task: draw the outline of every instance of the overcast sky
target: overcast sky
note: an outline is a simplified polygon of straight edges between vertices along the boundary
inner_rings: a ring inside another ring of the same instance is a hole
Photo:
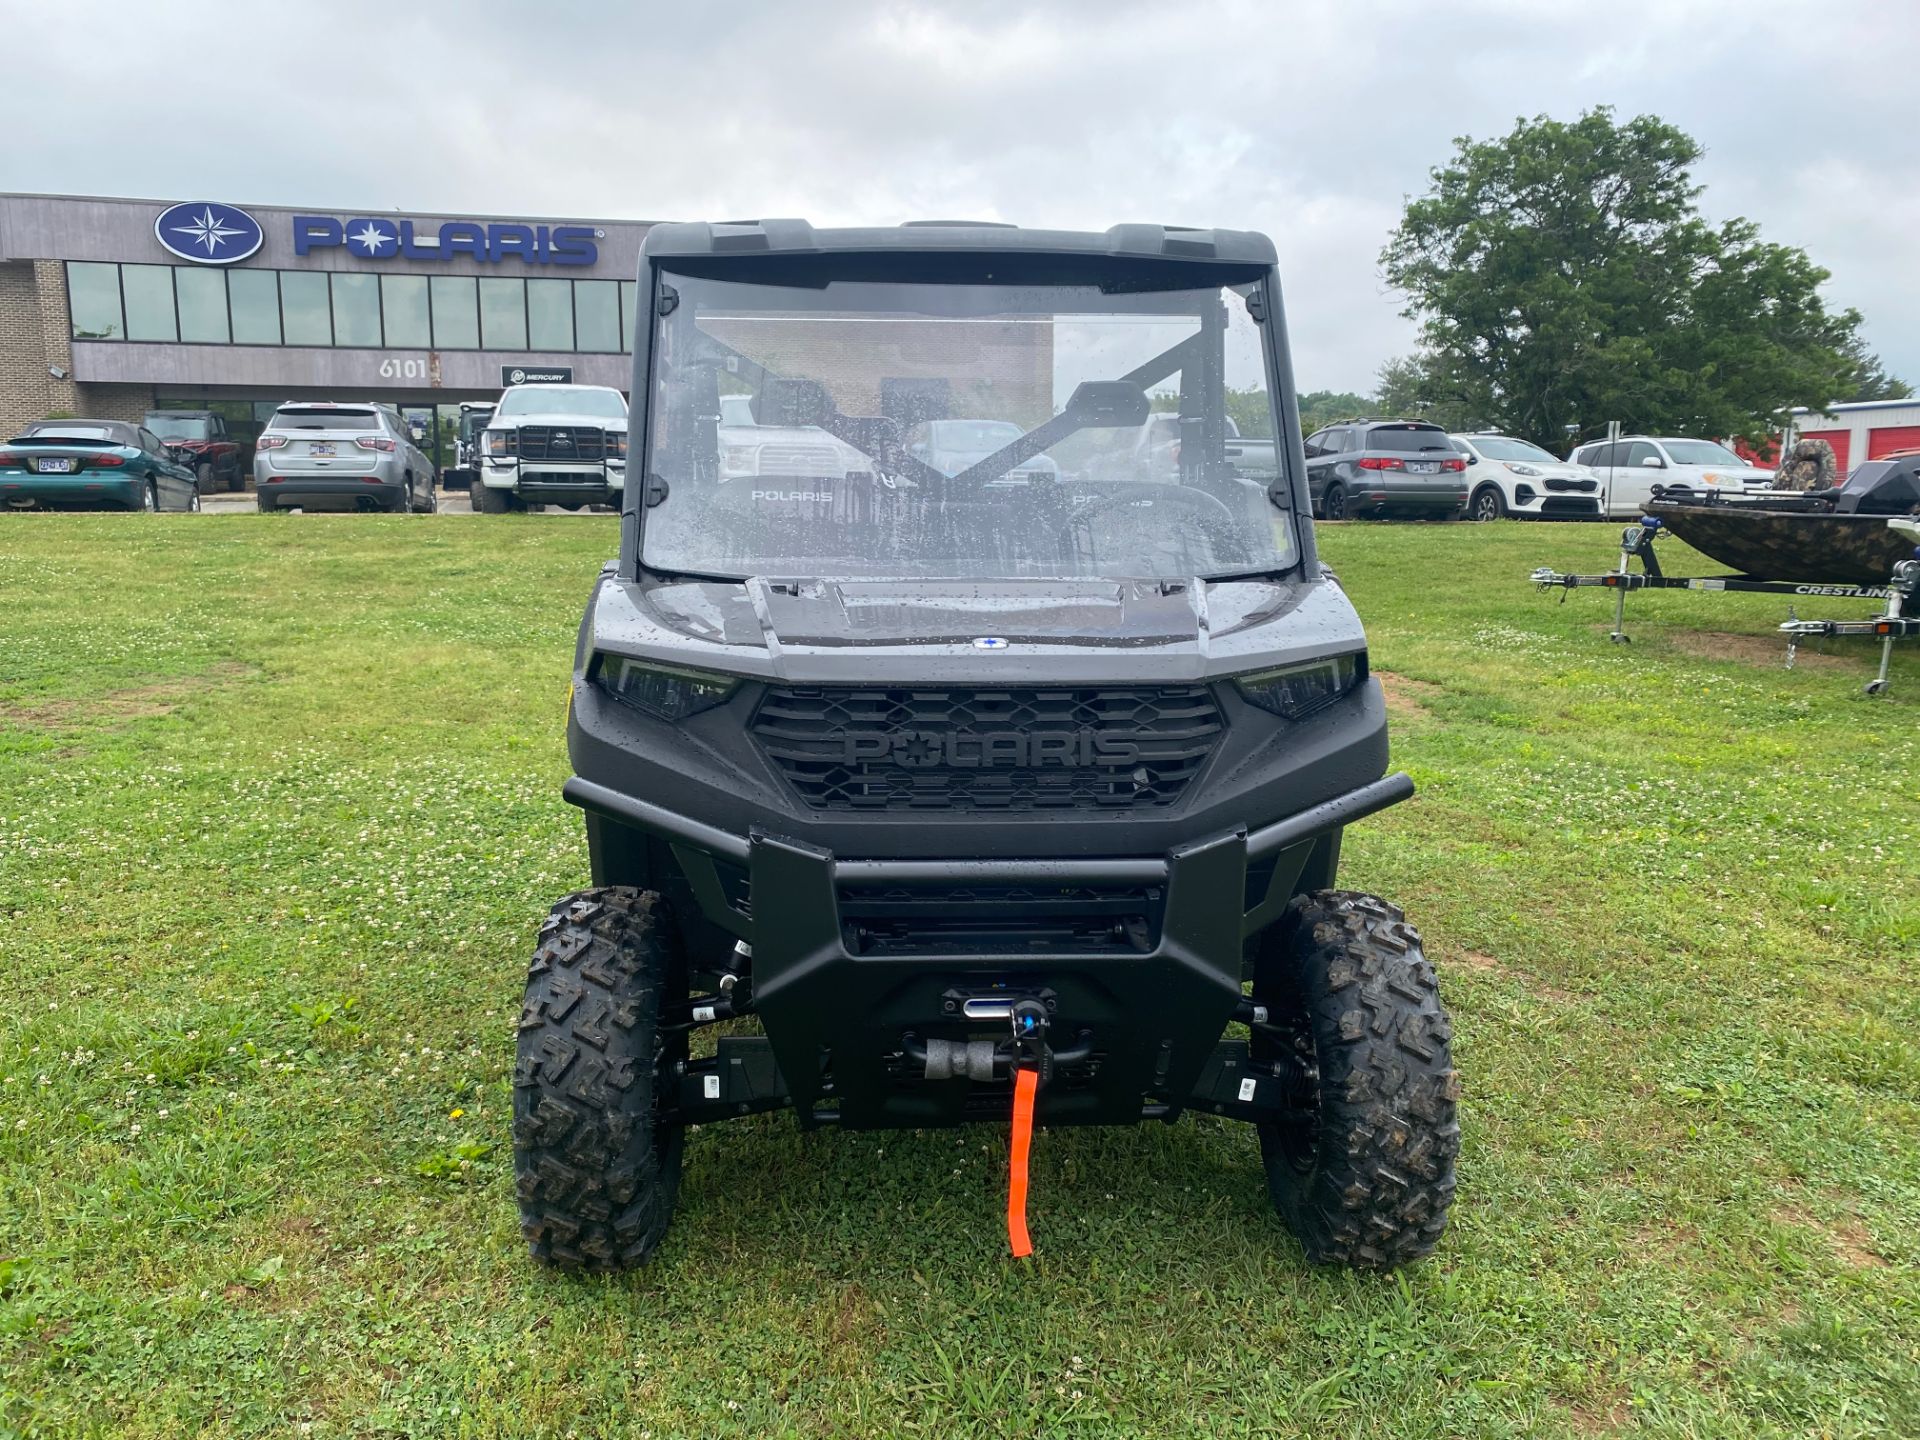
[[[1706,214],[1754,218],[1768,239],[1804,246],[1831,274],[1829,301],[1862,311],[1869,341],[1898,375],[1920,384],[1920,153],[1910,61],[1920,52],[1920,0],[1604,0],[1379,0],[1260,4],[1234,0],[929,0],[567,4],[557,0],[466,0],[462,5],[103,3],[3,0],[7,81],[0,89],[0,189],[302,205],[346,211],[464,212],[642,219],[799,215],[826,224],[954,217],[1091,228],[1132,220],[1261,229],[1278,242],[1301,387],[1368,390],[1381,362],[1410,348],[1413,331],[1379,277],[1378,255],[1407,195],[1419,193],[1458,135],[1501,135],[1522,115],[1572,116],[1597,103],[1664,116],[1703,143]]]

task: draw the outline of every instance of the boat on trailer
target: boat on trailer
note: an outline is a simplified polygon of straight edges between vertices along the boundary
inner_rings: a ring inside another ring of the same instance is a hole
[[[1920,451],[1865,462],[1854,469],[1843,486],[1824,490],[1730,493],[1696,491],[1680,486],[1661,488],[1646,509],[1667,531],[1703,553],[1751,580],[1883,586],[1896,565],[1913,556],[1914,542],[1886,524],[1890,517],[1920,515]]]

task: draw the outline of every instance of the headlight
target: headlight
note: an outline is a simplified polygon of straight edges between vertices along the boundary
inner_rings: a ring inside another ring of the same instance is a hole
[[[614,698],[663,719],[673,722],[723,703],[733,693],[739,682],[730,677],[651,664],[613,655],[601,655],[594,679]]]
[[[489,429],[484,433],[485,451],[489,457],[506,457],[515,454],[517,450],[517,432],[502,430]]]
[[[1236,677],[1236,683],[1245,699],[1259,707],[1289,720],[1300,720],[1329,705],[1351,691],[1367,674],[1365,652],[1356,652]]]
[[[627,432],[605,432],[605,454],[610,459],[625,461],[627,454]]]
[[[1523,463],[1508,463],[1507,468],[1514,474],[1531,477],[1536,477],[1544,473],[1534,467]]]

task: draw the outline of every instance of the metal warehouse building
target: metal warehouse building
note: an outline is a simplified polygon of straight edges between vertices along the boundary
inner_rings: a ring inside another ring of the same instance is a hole
[[[1920,448],[1920,398],[1835,404],[1822,414],[1801,409],[1793,412],[1787,442],[1808,438],[1826,440],[1833,447],[1839,471],[1844,474],[1857,464],[1900,450]]]
[[[556,377],[628,389],[638,253],[646,223],[540,217],[357,215],[334,210],[0,193],[0,439],[30,420],[60,414],[138,420],[152,408],[215,408],[248,440],[283,399],[381,399],[395,403],[422,434],[433,434],[461,399],[490,399],[519,377],[558,371]]]

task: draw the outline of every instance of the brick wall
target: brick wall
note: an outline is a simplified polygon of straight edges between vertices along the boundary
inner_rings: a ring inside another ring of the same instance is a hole
[[[139,424],[153,407],[154,390],[151,385],[115,383],[111,384],[83,384],[76,387],[77,397],[72,407],[77,414],[91,418],[123,420]]]
[[[26,423],[62,412],[93,418],[140,421],[153,403],[153,386],[141,384],[82,384],[71,378],[72,360],[64,266],[58,261],[0,263],[0,441],[17,433]],[[48,372],[55,367],[69,372],[67,380],[56,379]]]
[[[0,264],[0,440],[16,435],[27,421],[43,417],[50,408],[48,367],[51,362],[46,357],[34,263],[26,262]]]

